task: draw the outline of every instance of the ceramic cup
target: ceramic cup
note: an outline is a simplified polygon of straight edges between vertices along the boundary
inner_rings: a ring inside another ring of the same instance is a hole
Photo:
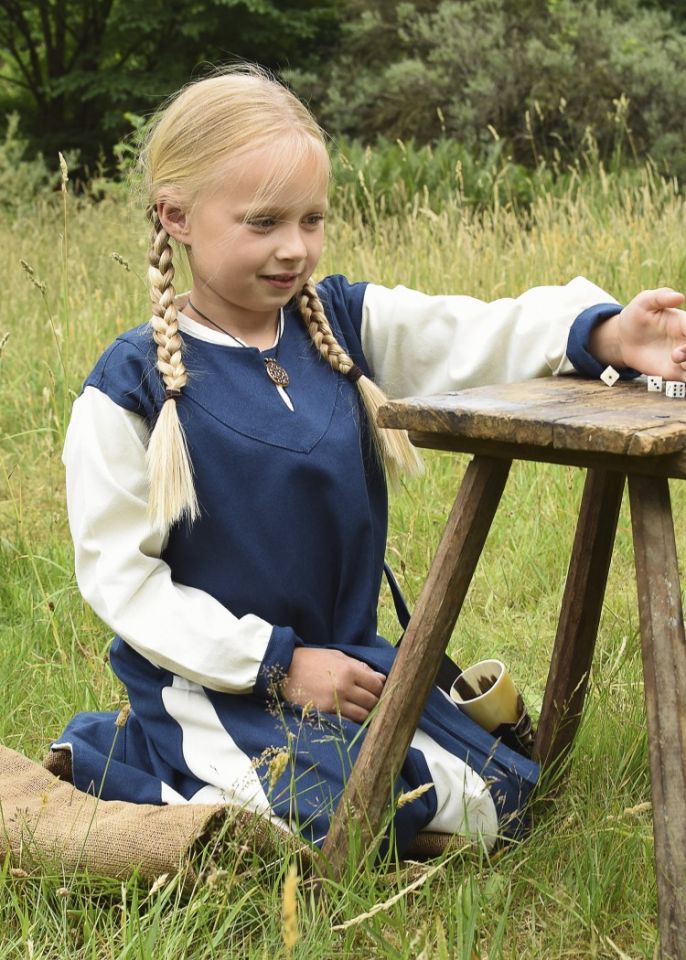
[[[481,661],[463,671],[454,683],[450,692],[451,699],[472,719],[488,732],[501,739],[509,746],[527,756],[531,755],[534,737],[531,721],[521,697],[502,661],[494,659]]]

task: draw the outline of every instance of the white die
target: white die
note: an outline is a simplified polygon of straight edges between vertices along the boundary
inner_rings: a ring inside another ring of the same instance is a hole
[[[611,366],[607,366],[600,376],[600,379],[608,386],[613,386],[619,378],[619,373]]]
[[[661,376],[647,376],[647,390],[650,392],[662,392],[663,380]]]
[[[679,381],[671,381],[667,380],[665,386],[665,392],[668,397],[673,398],[682,398],[686,397],[686,383]]]

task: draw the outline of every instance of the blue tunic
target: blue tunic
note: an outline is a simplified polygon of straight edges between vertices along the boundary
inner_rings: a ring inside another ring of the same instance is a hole
[[[177,404],[189,445],[201,515],[193,525],[174,525],[163,555],[175,582],[206,591],[238,617],[252,613],[275,626],[252,693],[237,695],[203,689],[217,717],[241,753],[252,759],[273,812],[317,844],[325,837],[330,817],[361,743],[360,726],[341,717],[303,712],[299,706],[276,701],[270,693],[272,682],[285,674],[295,645],[333,647],[388,673],[395,649],[377,633],[377,610],[387,530],[387,498],[383,475],[372,450],[357,389],[323,362],[311,344],[295,306],[287,306],[278,359],[289,373],[292,412],[266,377],[263,357],[273,351],[217,345],[183,334],[188,382]],[[72,744],[75,784],[82,789],[94,789],[104,798],[160,803],[164,783],[186,799],[196,798],[204,783],[191,768],[182,728],[169,710],[170,692],[180,681],[115,637],[110,654],[112,667],[127,689],[133,713],[115,737],[114,714],[80,714],[70,723],[60,740]],[[487,779],[499,816],[516,821],[537,778],[537,766],[496,742],[434,688],[419,727]],[[107,350],[85,382],[153,425],[165,397],[148,324],[120,336]],[[355,361],[366,371],[360,336],[364,284],[349,284],[341,277],[329,277],[318,289],[336,336]],[[393,826],[400,854],[437,811],[434,789],[397,811]],[[422,751],[410,749],[395,790],[411,790],[432,779]],[[291,760],[275,782],[267,759],[286,747]]]

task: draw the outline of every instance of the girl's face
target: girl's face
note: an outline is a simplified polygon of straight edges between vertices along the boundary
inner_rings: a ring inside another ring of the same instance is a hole
[[[273,330],[279,309],[289,301],[313,272],[321,254],[324,236],[324,217],[327,205],[328,167],[322,148],[309,151],[298,166],[272,188],[275,165],[267,147],[246,155],[225,168],[219,181],[202,193],[187,213],[170,201],[159,201],[160,218],[168,233],[186,245],[193,278],[192,302],[202,311],[233,334],[254,337]],[[266,184],[268,200],[264,200]]]

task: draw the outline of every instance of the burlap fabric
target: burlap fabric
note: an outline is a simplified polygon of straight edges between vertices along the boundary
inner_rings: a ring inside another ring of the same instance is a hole
[[[440,857],[444,852],[464,846],[464,838],[457,835],[427,831],[419,833],[406,853],[406,859],[419,860],[426,860]],[[44,762],[45,766],[53,773],[60,778],[71,782],[71,754],[66,749],[57,751],[50,751]],[[307,847],[306,852],[311,859],[312,854],[311,850]]]
[[[427,860],[439,857],[447,851],[451,851],[465,845],[464,837],[454,834],[449,834],[427,831],[418,833],[405,855],[405,859],[422,860]]]
[[[232,844],[252,850],[269,862],[280,859],[288,848],[299,855],[303,869],[312,867],[313,851],[308,845],[272,826],[266,819],[229,805],[182,805],[160,806],[101,800],[77,790],[70,782],[70,754],[66,751],[50,752],[44,767],[0,744],[0,856],[9,852],[15,868],[71,874],[83,870],[95,875],[126,879],[136,871],[142,880],[153,883],[160,875],[180,872],[183,885],[189,890],[197,880],[201,855],[214,841],[218,852]],[[426,859],[441,855],[454,838],[443,834],[421,833],[406,856],[411,859]]]
[[[265,819],[232,806],[191,804],[161,806],[99,800],[78,790],[43,767],[12,750],[0,745],[0,855],[11,854],[13,866],[25,869],[66,873],[86,871],[96,875],[125,879],[137,870],[143,881],[152,882],[161,875],[181,872],[183,885],[190,889],[196,880],[200,853],[215,839],[220,845],[236,843],[247,847],[266,859],[281,858],[288,847],[296,850],[307,866],[311,858],[310,848],[274,827]],[[68,753],[50,754],[49,764],[58,768],[62,762],[61,775],[69,776]]]

